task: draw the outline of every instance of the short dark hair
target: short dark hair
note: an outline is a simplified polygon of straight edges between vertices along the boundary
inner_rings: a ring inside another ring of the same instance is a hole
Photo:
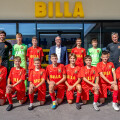
[[[81,38],[77,38],[76,41],[79,40],[83,41],[82,40]]]
[[[76,54],[72,53],[69,54],[69,59],[73,56],[76,60],[77,58]]]
[[[51,57],[57,57],[57,55],[58,54],[55,53],[51,54]]]
[[[35,39],[37,40],[37,38],[38,37],[34,36],[33,35],[32,40]]]
[[[21,33],[17,33],[16,36],[18,36],[22,37],[22,34]]]
[[[102,51],[102,55],[108,55],[109,52],[107,51]]]
[[[92,38],[91,40],[91,44],[93,42],[98,42],[97,38]]]
[[[84,59],[84,60],[89,59],[93,60],[92,59],[90,55],[86,55]]]
[[[14,62],[16,60],[20,60],[21,62],[21,57],[17,56],[15,57],[14,58]]]
[[[5,34],[6,37],[6,32],[2,30],[1,29],[0,34]]]
[[[34,62],[37,61],[39,61],[40,63],[40,58],[34,58]]]

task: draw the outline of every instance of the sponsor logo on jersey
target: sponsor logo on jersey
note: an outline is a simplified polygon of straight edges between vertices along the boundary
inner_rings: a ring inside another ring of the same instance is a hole
[[[77,74],[77,72],[79,71],[75,70],[75,74]]]
[[[21,49],[23,49],[23,46],[21,46]]]
[[[58,72],[61,72],[61,69],[58,69]]]
[[[99,53],[99,50],[96,51]]]
[[[4,45],[5,48],[7,48],[7,45]]]
[[[83,51],[82,49],[81,53],[85,52]]]
[[[109,66],[110,70],[112,67],[110,64]]]
[[[39,51],[41,50],[37,50],[37,53],[41,52]]]
[[[120,49],[120,46],[118,46],[118,49]]]

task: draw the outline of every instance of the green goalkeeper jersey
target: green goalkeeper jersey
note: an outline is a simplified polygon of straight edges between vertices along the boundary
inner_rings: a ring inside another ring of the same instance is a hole
[[[12,55],[17,56],[19,56],[21,59],[21,65],[20,66],[26,69],[27,67],[26,60],[27,46],[28,45],[22,44],[20,45],[16,44],[13,46]]]
[[[91,48],[89,48],[87,54],[88,56],[89,54],[92,58],[92,62],[91,65],[94,66],[98,65],[97,64],[100,60],[102,52],[101,48],[95,48],[97,49]]]

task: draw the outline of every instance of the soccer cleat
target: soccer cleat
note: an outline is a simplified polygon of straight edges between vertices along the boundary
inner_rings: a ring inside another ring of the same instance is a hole
[[[53,101],[52,106],[51,108],[54,109],[56,109],[57,105],[56,101]]]
[[[76,103],[76,107],[78,110],[82,108],[81,107],[80,103]]]
[[[113,101],[112,106],[115,111],[119,111],[119,106],[118,108],[117,103],[114,103]]]
[[[13,109],[13,104],[9,104],[7,108],[5,109],[8,111],[9,111]]]
[[[97,111],[99,111],[100,110],[98,106],[97,107],[97,103],[94,102],[93,104],[93,108]]]
[[[29,106],[28,109],[29,110],[33,110],[33,106]]]

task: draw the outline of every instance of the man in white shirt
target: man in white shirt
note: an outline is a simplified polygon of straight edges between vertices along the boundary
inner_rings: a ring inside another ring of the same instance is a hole
[[[51,54],[56,53],[58,58],[58,61],[56,62],[66,65],[68,64],[68,59],[67,48],[66,47],[61,45],[61,37],[59,36],[58,35],[55,39],[55,41],[56,45],[51,47],[50,49],[49,56],[49,64],[51,64],[51,62],[50,58]]]

